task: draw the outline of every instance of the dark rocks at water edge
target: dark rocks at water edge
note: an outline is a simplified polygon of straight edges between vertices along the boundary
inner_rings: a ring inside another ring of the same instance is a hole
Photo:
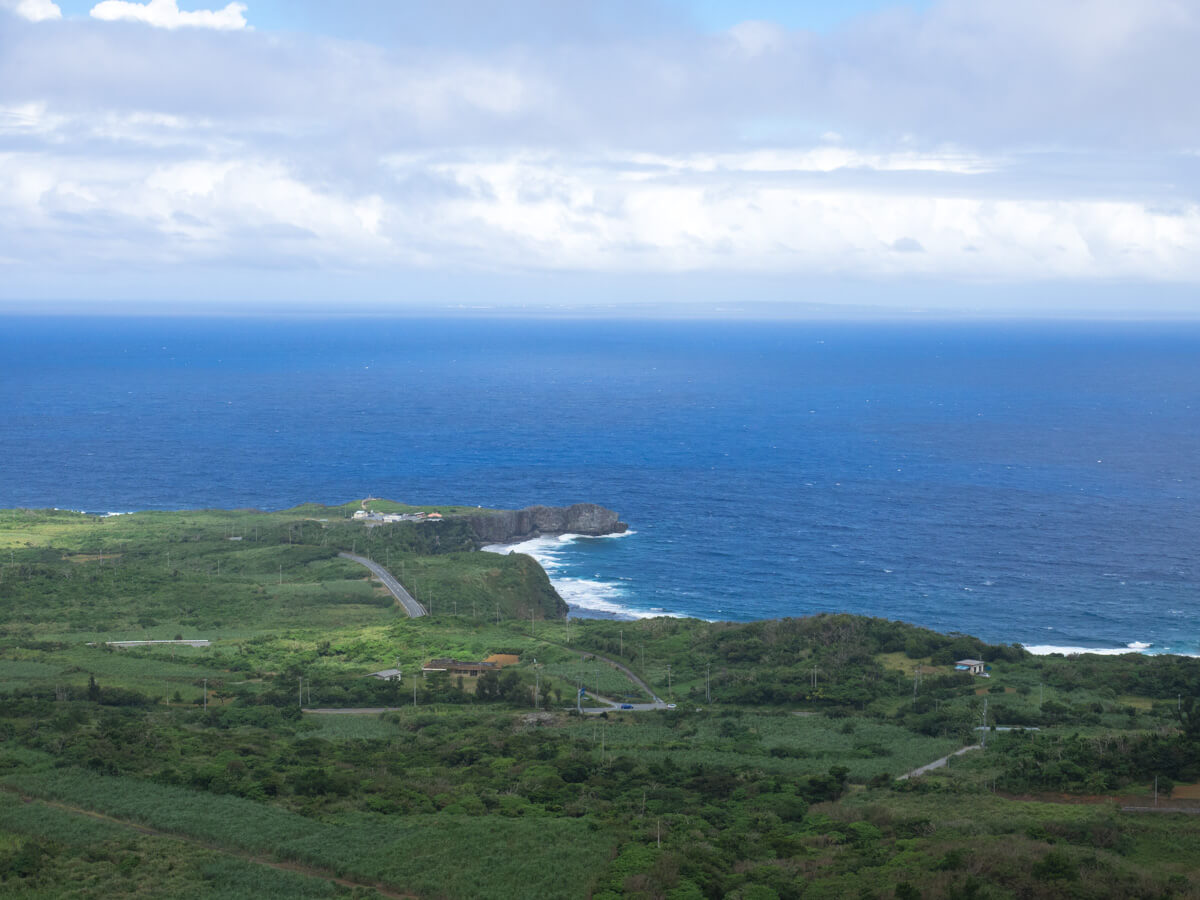
[[[532,538],[545,534],[578,534],[592,536],[623,533],[629,528],[626,523],[619,521],[619,514],[593,503],[581,503],[566,507],[531,506],[521,510],[503,511],[472,516],[467,520],[481,543],[505,543]]]

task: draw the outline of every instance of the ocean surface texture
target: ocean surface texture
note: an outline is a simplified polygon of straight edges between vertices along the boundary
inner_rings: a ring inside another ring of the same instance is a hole
[[[593,501],[619,510],[634,532],[621,538],[545,538],[521,548],[541,558],[576,614],[626,616],[665,614],[741,620],[847,610],[1034,646],[1200,653],[1200,577],[1195,558],[1200,532],[1200,328],[1191,325],[827,324],[357,319],[327,321],[0,318],[0,507],[58,507],[100,512],[203,506],[281,508],[305,501],[340,502],[370,494],[407,501],[508,507]]]

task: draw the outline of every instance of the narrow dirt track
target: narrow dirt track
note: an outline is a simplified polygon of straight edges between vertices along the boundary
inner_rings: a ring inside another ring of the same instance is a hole
[[[962,755],[970,751],[982,749],[981,745],[977,744],[962,748],[952,753],[933,762],[917,768],[905,774],[898,776],[896,780],[906,780],[914,777],[918,777],[930,771],[946,766],[951,758]]]

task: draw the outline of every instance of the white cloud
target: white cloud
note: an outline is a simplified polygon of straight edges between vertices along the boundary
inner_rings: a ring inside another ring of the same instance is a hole
[[[979,174],[999,170],[1006,164],[1003,158],[948,148],[935,151],[917,151],[902,149],[884,152],[825,144],[817,147],[793,147],[763,149],[731,153],[653,154],[636,154],[632,159],[649,167],[679,172],[694,172],[829,173],[848,169],[871,170],[883,172],[922,172],[968,174]]]
[[[127,0],[103,0],[92,9],[90,14],[94,18],[107,21],[135,21],[166,29],[193,27],[221,30],[239,30],[248,27],[244,14],[247,9],[246,3],[232,2],[220,10],[182,11],[175,0],[150,0],[146,3],[131,2]]]
[[[61,19],[62,15],[61,9],[51,0],[6,0],[6,2],[0,3],[0,7],[8,7],[17,15],[29,21],[36,22]]]
[[[748,20],[731,27],[728,33],[740,50],[750,56],[755,56],[776,52],[786,47],[789,37],[787,30],[773,23],[756,20]]]
[[[27,103],[7,105],[0,103],[0,137],[6,137],[35,134],[42,135],[51,135],[68,122],[65,117],[48,114],[46,102],[27,102]]]

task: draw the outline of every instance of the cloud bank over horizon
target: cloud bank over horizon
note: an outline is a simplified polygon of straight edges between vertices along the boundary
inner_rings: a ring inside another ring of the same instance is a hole
[[[302,272],[308,293],[384,304],[422,299],[416,285],[492,279],[513,296],[556,276],[651,277],[683,298],[698,278],[729,277],[760,300],[794,300],[807,281],[877,283],[882,304],[912,304],[905,284],[999,285],[1060,284],[1064,307],[1087,312],[1086,285],[1127,285],[1132,310],[1157,286],[1170,286],[1174,311],[1194,312],[1187,288],[1200,285],[1200,117],[1193,85],[1200,81],[1200,7],[1178,0],[942,1],[923,11],[884,6],[823,32],[752,19],[716,31],[698,26],[674,4],[618,2],[608,5],[516,0],[502,11],[476,0],[448,0],[434,13],[357,0],[339,6],[343,30],[312,26],[323,8],[307,0],[289,6],[295,28],[259,28],[253,3],[182,11],[174,0],[103,0],[82,13],[41,0],[0,0],[0,299],[194,299],[198,278],[208,293],[269,303],[293,297],[294,273]]]

